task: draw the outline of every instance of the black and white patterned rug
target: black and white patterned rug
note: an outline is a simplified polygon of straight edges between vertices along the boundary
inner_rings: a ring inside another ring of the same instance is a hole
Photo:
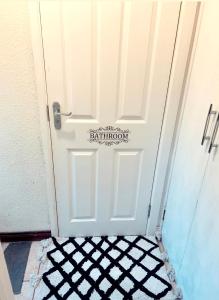
[[[79,238],[59,239],[53,238],[53,243],[47,253],[50,267],[43,274],[41,282],[36,291],[37,299],[61,299],[76,300],[80,299],[93,300],[97,300],[101,299],[108,300],[127,300],[164,299],[172,299],[171,285],[170,285],[161,256],[158,245],[155,238],[142,236],[117,236],[105,237],[93,237]]]

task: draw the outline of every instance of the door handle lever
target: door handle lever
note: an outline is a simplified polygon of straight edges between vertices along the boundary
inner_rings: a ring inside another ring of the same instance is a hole
[[[212,148],[217,148],[218,146],[218,144],[215,144],[215,138],[216,138],[219,125],[219,113],[217,117],[217,118],[213,132],[209,148],[208,153],[210,154],[212,150]]]
[[[55,130],[56,128],[57,130],[61,129],[61,116],[70,117],[72,116],[72,112],[64,113],[61,112],[60,104],[58,102],[54,102],[53,105],[53,109],[54,123]]]
[[[72,114],[72,112],[67,113],[63,113],[55,111],[54,114],[57,116],[63,116],[70,117]]]

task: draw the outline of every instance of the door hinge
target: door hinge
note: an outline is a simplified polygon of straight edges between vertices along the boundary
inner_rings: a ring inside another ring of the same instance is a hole
[[[46,109],[47,119],[49,123],[50,121],[49,108],[48,104],[47,106],[46,104]]]
[[[148,211],[148,219],[150,217],[151,211],[151,204],[149,204]]]
[[[164,209],[163,214],[162,220],[164,221],[165,216],[166,212],[166,209]]]

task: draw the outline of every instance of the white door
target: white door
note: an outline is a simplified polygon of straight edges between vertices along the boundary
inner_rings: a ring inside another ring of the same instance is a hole
[[[180,3],[169,2],[123,1],[41,1],[41,15],[48,97],[51,122],[52,141],[57,199],[59,231],[61,236],[120,234],[145,234],[151,191],[164,110],[180,8]],[[72,112],[70,117],[61,116],[61,129],[55,129],[53,118],[53,102],[58,102],[62,112]]]
[[[172,263],[174,265],[178,278],[181,278],[180,271],[188,239],[190,233],[199,199],[209,157],[208,151],[210,143],[210,139],[203,140],[203,136],[208,137],[212,136],[215,123],[217,117],[216,113],[209,114],[211,107],[211,112],[218,112],[219,82],[219,40],[215,38],[219,32],[219,9],[215,9],[215,3],[205,5],[202,16],[200,30],[198,34],[198,39],[191,70],[191,75],[188,79],[188,84],[185,95],[185,104],[175,157],[167,200],[166,214],[163,227],[163,239]],[[187,299],[196,299],[190,295]],[[188,275],[188,281],[192,282]],[[192,251],[194,257],[194,251],[194,247]]]

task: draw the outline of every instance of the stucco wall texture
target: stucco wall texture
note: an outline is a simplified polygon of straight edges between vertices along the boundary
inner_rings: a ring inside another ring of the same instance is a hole
[[[27,1],[11,1],[0,1],[0,107],[0,232],[15,232],[45,230],[49,229],[48,209],[47,204],[45,168],[41,141],[38,103],[35,85],[34,71],[32,51]]]

